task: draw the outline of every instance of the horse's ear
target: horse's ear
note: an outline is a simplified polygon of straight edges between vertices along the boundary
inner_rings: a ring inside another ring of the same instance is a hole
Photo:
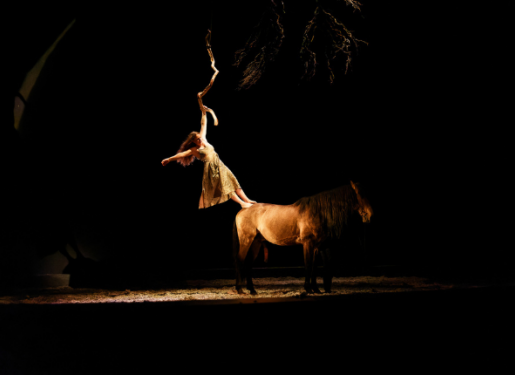
[[[352,180],[350,182],[353,189],[356,190],[356,186]]]

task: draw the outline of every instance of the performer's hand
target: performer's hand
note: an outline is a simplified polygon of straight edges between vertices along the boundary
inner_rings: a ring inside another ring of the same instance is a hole
[[[168,158],[164,159],[161,161],[161,163],[164,167],[165,166],[170,162]]]

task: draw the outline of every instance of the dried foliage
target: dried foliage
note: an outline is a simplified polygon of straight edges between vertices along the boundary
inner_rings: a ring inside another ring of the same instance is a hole
[[[355,0],[344,0],[347,4],[347,5],[351,6],[356,10],[360,11],[361,10],[360,7],[362,4]]]
[[[346,56],[345,67],[345,74],[347,73],[352,57],[353,51],[357,50],[359,42],[367,44],[365,41],[355,38],[351,31],[335,17],[324,9],[320,4],[315,10],[313,18],[309,21],[304,32],[300,53],[302,61],[304,59],[304,72],[301,78],[309,80],[315,75],[317,63],[317,57],[315,52],[313,51],[315,38],[321,41],[322,46],[326,60],[329,73],[329,82],[333,83],[335,78],[331,63],[338,57],[342,55]],[[356,10],[360,10],[360,3],[354,0],[345,0],[345,2]]]
[[[324,8],[322,1],[316,0],[316,7],[313,18],[308,22],[304,31],[300,53],[304,68],[302,79],[310,80],[316,74],[317,60],[317,54],[315,50],[323,52],[329,73],[329,82],[333,84],[335,77],[332,64],[340,56],[345,56],[345,74],[347,73],[353,55],[358,47],[358,43],[367,43],[354,37],[353,33],[331,13]],[[285,14],[284,1],[270,0],[270,3],[264,12],[258,24],[247,41],[244,48],[236,51],[234,65],[239,66],[248,55],[255,53],[254,59],[247,65],[243,73],[243,78],[239,84],[238,89],[247,89],[257,83],[264,73],[267,64],[275,60],[284,39],[284,31],[281,21],[281,15]],[[340,0],[354,10],[361,11],[361,4],[358,0]],[[327,0],[323,3],[339,2],[339,0]]]
[[[270,0],[270,3],[264,12],[258,24],[247,41],[245,47],[235,52],[235,61],[234,65],[238,67],[249,53],[254,52],[257,48],[257,52],[253,60],[248,64],[243,73],[243,79],[239,82],[238,90],[247,89],[256,84],[263,74],[268,63],[274,61],[282,44],[284,36],[284,30],[280,20],[280,14],[284,14],[284,4],[282,0],[278,6],[279,1]]]

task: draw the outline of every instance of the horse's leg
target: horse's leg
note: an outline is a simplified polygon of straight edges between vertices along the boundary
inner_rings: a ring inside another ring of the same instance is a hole
[[[316,265],[316,255],[318,252],[318,248],[315,248],[313,252],[313,259],[311,275],[311,287],[314,293],[322,294],[319,288],[318,287],[316,275],[317,268]]]
[[[253,242],[256,232],[252,233],[242,233],[238,242],[239,244],[239,248],[235,254],[236,278],[236,289],[239,294],[245,294],[242,290],[243,278],[245,277],[244,273],[250,271],[245,268],[245,262],[249,249]]]
[[[241,243],[240,248],[238,252],[235,257],[236,279],[236,289],[238,294],[246,294],[242,289],[244,283],[243,281],[245,277],[246,269],[245,258],[246,260],[248,249],[242,249]]]
[[[245,265],[244,263],[245,259],[241,259],[241,258],[238,253],[235,258],[236,278],[236,289],[238,294],[247,294],[242,290],[244,275],[245,277]]]
[[[313,274],[314,258],[315,253],[313,244],[309,242],[305,242],[303,246],[304,257],[305,267],[305,281],[304,288],[307,293],[313,293],[312,286],[310,280]]]
[[[242,293],[241,289],[243,268],[240,260],[239,259],[240,243],[236,221],[236,219],[233,223],[233,257],[235,265],[236,281],[236,289],[239,294]]]
[[[244,266],[240,260],[239,260],[237,254],[235,257],[236,282],[236,289],[239,295],[240,294],[245,294],[242,290],[242,282],[243,266]]]
[[[323,250],[322,249],[321,253],[323,261],[323,282],[324,288],[326,293],[331,293],[332,279],[332,265],[331,252],[330,248],[327,248]]]
[[[247,268],[246,266],[247,289],[250,291],[251,295],[256,295],[257,293],[254,287],[252,277],[252,264],[256,259],[262,244],[262,241],[256,237],[253,242],[250,249],[251,250],[249,256],[247,256],[246,262]]]

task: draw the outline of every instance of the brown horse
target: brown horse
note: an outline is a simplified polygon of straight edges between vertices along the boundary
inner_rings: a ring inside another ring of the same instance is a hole
[[[316,253],[326,249],[331,242],[340,238],[344,228],[352,214],[356,213],[361,216],[363,223],[369,223],[373,212],[368,200],[360,194],[359,184],[351,182],[351,185],[347,185],[311,196],[302,198],[293,204],[287,206],[261,203],[255,204],[250,208],[241,210],[236,216],[233,229],[233,246],[236,271],[236,289],[239,294],[245,294],[242,290],[242,279],[246,258],[248,262],[246,267],[247,289],[253,294],[257,294],[253,285],[251,273],[251,262],[255,260],[262,246],[265,246],[265,258],[267,251],[265,241],[282,246],[288,246],[302,244],[303,248],[306,271],[304,289],[309,293],[315,292],[320,293],[316,280],[314,263]],[[327,293],[330,289],[330,279],[327,285],[324,275],[324,284]]]

